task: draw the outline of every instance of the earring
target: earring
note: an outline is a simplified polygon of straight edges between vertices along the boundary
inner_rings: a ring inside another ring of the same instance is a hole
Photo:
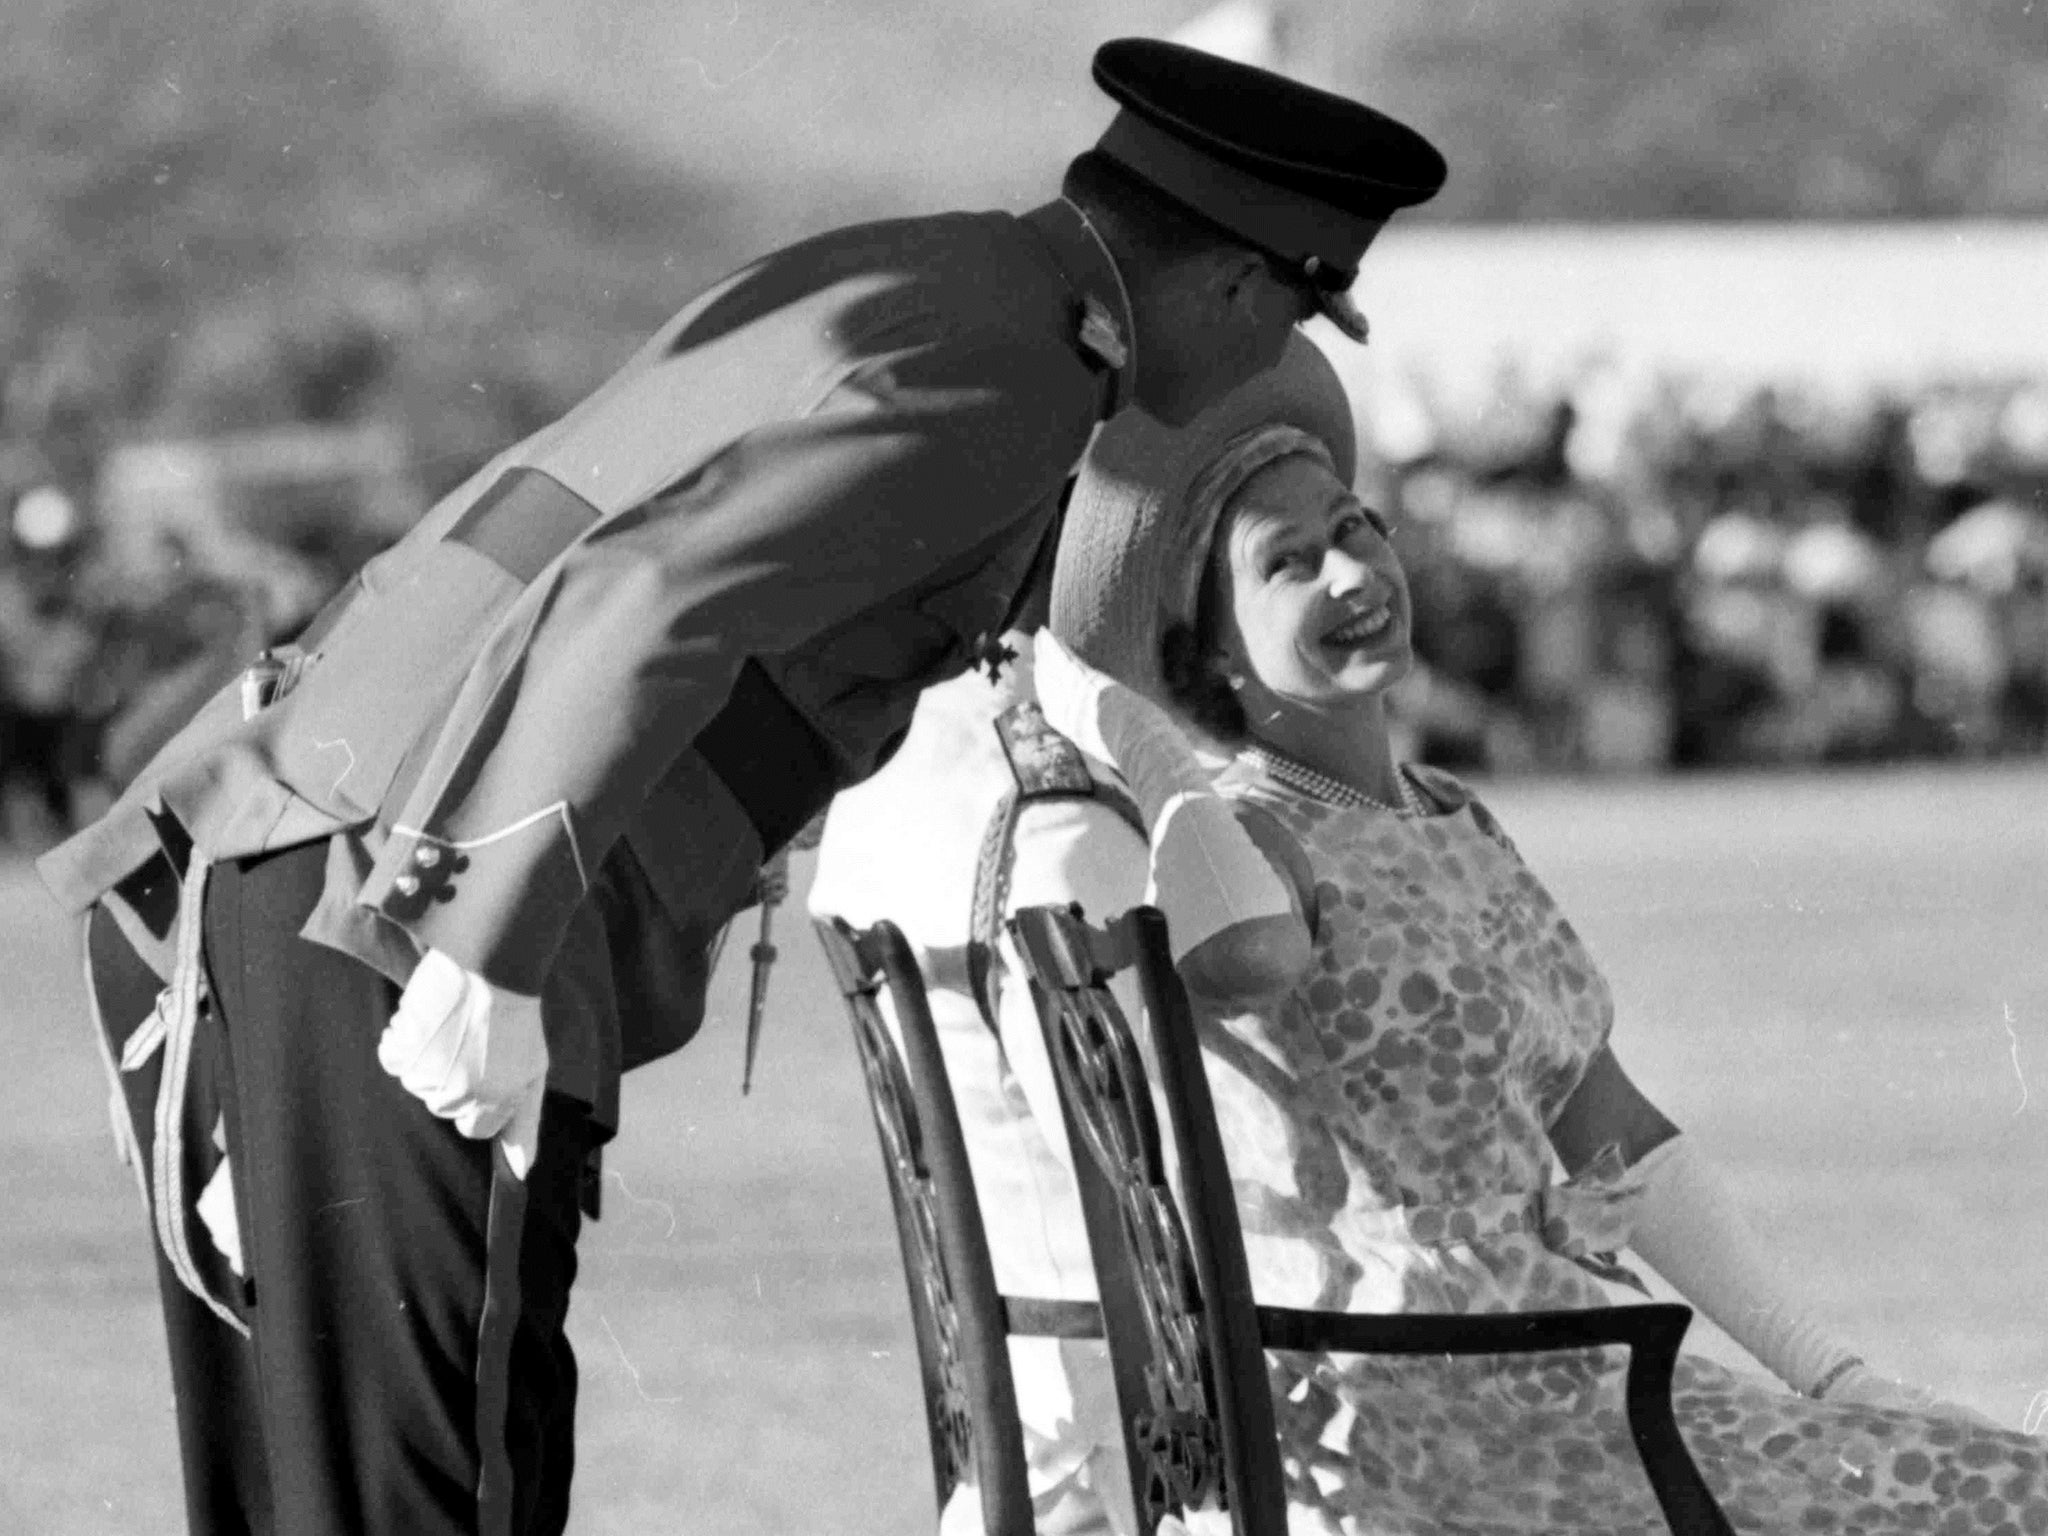
[[[1226,679],[1228,686],[1234,691],[1242,691],[1248,681],[1244,676],[1236,674],[1229,674]]]

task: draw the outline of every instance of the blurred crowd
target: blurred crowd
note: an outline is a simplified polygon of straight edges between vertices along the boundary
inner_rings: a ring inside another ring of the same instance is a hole
[[[1954,384],[1856,396],[1781,388],[1731,388],[1602,366],[1565,383],[1536,388],[1507,373],[1473,406],[1442,400],[1422,388],[1374,390],[1365,422],[1414,587],[1418,649],[1427,663],[1399,700],[1420,756],[1448,765],[1499,771],[1596,772],[2040,754],[2048,744],[2048,386],[2038,381]]]
[[[1947,384],[1851,399],[1782,388],[1732,389],[1595,367],[1562,384],[1495,378],[1475,403],[1438,396],[1425,387],[1376,388],[1361,402],[1373,495],[1393,512],[1413,589],[1419,668],[1396,701],[1415,756],[1481,772],[1589,773],[2041,754],[2048,749],[2048,383]],[[360,426],[288,429],[209,443],[114,444],[93,424],[45,411],[35,432],[0,443],[0,812],[9,835],[37,841],[76,823],[131,775],[165,734],[266,644],[293,634],[350,573],[426,504],[397,439]]]
[[[191,712],[266,646],[296,633],[361,561],[390,539],[394,524],[387,444],[353,429],[255,433],[208,442],[110,443],[96,423],[45,415],[39,434],[0,444],[0,840],[40,844],[91,817]],[[400,493],[404,510],[416,515],[420,497]]]

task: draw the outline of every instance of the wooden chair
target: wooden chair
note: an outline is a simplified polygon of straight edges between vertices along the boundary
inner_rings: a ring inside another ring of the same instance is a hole
[[[942,1513],[961,1484],[977,1484],[987,1536],[1033,1536],[1034,1521],[1007,1338],[1011,1335],[1101,1339],[1104,1331],[1101,1309],[1089,1302],[1003,1296],[998,1290],[960,1124],[918,963],[902,932],[888,921],[860,931],[835,918],[814,925],[850,1014],[895,1213],[922,1376],[937,1506]],[[878,1003],[886,989],[903,1041],[900,1054]]]
[[[1161,1517],[1222,1501],[1239,1536],[1285,1536],[1286,1498],[1265,1360],[1268,1349],[1387,1355],[1487,1355],[1628,1346],[1626,1397],[1631,1433],[1665,1517],[1675,1536],[1726,1536],[1731,1530],[1680,1438],[1670,1399],[1673,1372],[1692,1311],[1678,1304],[1646,1304],[1578,1311],[1472,1315],[1339,1314],[1256,1305],[1252,1294],[1238,1214],[1188,1000],[1171,961],[1164,917],[1155,908],[1137,907],[1102,928],[1090,927],[1078,909],[1042,907],[1018,912],[1009,928],[1029,975],[1056,1072],[1096,1263],[1140,1530],[1153,1531]],[[1145,1065],[1106,981],[1134,967],[1159,1057],[1159,1088],[1175,1138],[1186,1219],[1168,1184]]]

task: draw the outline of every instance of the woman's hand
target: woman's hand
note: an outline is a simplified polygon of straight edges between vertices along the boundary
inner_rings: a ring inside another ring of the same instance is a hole
[[[1104,673],[1078,658],[1048,629],[1040,629],[1034,637],[1032,674],[1039,706],[1049,725],[1086,753],[1112,766],[1122,767],[1105,735],[1105,713],[1111,697],[1120,694],[1115,707],[1126,709],[1145,706],[1146,701]]]
[[[1914,1386],[1886,1376],[1859,1362],[1828,1387],[1821,1401],[1831,1405],[1843,1404],[1951,1419],[1995,1429],[2008,1427],[1971,1408],[1941,1397],[1930,1389]]]
[[[1039,706],[1048,723],[1092,758],[1116,768],[1139,805],[1148,827],[1156,837],[1166,806],[1178,796],[1209,794],[1212,775],[1196,754],[1193,743],[1165,708],[1073,655],[1049,630],[1040,630],[1034,640],[1034,674]]]
[[[1146,897],[1167,914],[1176,962],[1192,989],[1211,998],[1261,999],[1293,985],[1314,960],[1300,891],[1311,879],[1298,855],[1302,888],[1283,851],[1263,848],[1248,831],[1232,806],[1214,793],[1210,774],[1167,710],[1074,656],[1049,630],[1040,630],[1034,642],[1034,673],[1040,708],[1048,723],[1087,753],[1118,769],[1143,813],[1151,844],[1152,877]]]

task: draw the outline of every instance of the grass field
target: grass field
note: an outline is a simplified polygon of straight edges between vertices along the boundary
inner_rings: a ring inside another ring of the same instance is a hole
[[[1871,1357],[2014,1424],[2048,1409],[2044,1260],[2048,1260],[2048,767],[2018,770],[1579,785],[1502,785],[1488,797],[1609,969],[1623,1011],[1616,1044],[1637,1081],[1720,1156],[1803,1283]],[[845,1027],[808,938],[792,936],[753,1096],[738,1096],[744,975],[728,964],[703,1039],[628,1083],[625,1132],[609,1164],[606,1219],[588,1231],[571,1327],[584,1369],[576,1533],[747,1536],[810,1530],[857,1536],[929,1529],[929,1484],[911,1343],[879,1166]],[[0,1534],[163,1533],[180,1529],[168,1378],[135,1191],[107,1142],[100,1073],[83,1021],[72,939],[22,862],[0,865],[0,1173]]]

